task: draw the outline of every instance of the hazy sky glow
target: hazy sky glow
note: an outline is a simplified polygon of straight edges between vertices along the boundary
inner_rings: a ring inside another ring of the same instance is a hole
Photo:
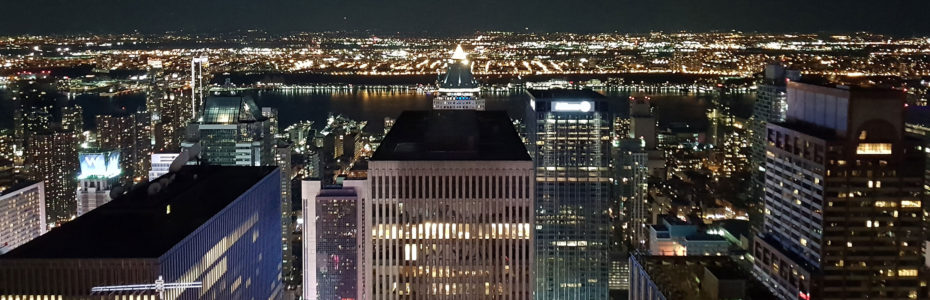
[[[428,32],[438,34],[452,34],[472,32],[477,30],[536,31],[612,32],[736,30],[774,32],[820,32],[867,31],[905,36],[930,34],[930,0],[680,0],[602,0],[578,1],[556,0],[232,0],[2,0],[3,15],[0,19],[0,34],[41,33],[126,32],[136,31],[155,32],[178,29],[201,32],[259,29],[274,31],[373,30],[383,32]]]

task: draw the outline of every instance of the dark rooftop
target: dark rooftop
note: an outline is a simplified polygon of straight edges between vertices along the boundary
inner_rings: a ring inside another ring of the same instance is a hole
[[[707,279],[703,277],[705,269],[719,279],[726,280],[745,280],[746,284],[744,299],[751,300],[768,299],[776,299],[772,293],[752,276],[749,270],[744,269],[730,257],[710,256],[652,256],[638,255],[634,258],[666,298],[680,300],[696,300],[704,298],[701,292],[701,282]]]
[[[527,91],[533,98],[538,99],[605,99],[607,98],[603,95],[590,89],[559,89],[537,90],[531,90],[533,89]]]
[[[496,161],[506,160],[513,161],[527,161],[531,160],[507,113],[503,111],[436,110],[438,111],[405,111],[400,116],[372,157],[371,161],[456,161],[460,160],[471,161],[481,160]]]
[[[172,182],[153,195],[148,195],[149,182],[111,201],[1,256],[0,259],[41,258],[158,258],[257,183],[275,171],[275,167],[185,166],[181,171],[162,176],[159,180],[174,177]],[[170,204],[170,214],[166,210]]]
[[[39,182],[30,180],[25,180],[17,183],[4,190],[0,190],[0,196],[3,196],[17,192],[24,188],[31,186]]]

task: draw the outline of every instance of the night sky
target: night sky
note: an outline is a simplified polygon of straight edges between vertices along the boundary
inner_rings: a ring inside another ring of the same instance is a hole
[[[930,0],[659,0],[393,0],[185,0],[0,0],[0,34],[45,33],[127,32],[138,31],[152,33],[170,30],[183,30],[191,32],[219,32],[243,29],[259,29],[271,31],[369,30],[386,33],[392,32],[442,34],[470,33],[479,30],[532,31],[608,32],[689,31],[734,30],[772,32],[836,32],[867,31],[901,36],[930,35]]]

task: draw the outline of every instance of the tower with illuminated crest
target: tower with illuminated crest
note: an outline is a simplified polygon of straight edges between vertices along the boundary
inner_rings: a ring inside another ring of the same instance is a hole
[[[480,89],[471,71],[471,62],[467,59],[467,55],[459,44],[453,53],[447,67],[446,73],[439,78],[438,91],[439,95],[433,99],[433,110],[485,110],[485,100],[481,99],[479,95]]]

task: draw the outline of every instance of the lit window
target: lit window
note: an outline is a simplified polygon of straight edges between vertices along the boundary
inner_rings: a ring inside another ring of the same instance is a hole
[[[901,205],[902,207],[913,208],[917,208],[921,207],[921,201],[909,200],[903,200],[901,201]]]
[[[885,155],[892,154],[892,148],[890,143],[860,143],[857,148],[857,155]]]
[[[900,269],[902,270],[898,270],[898,276],[903,277],[916,277],[918,273],[919,272],[915,269]]]

